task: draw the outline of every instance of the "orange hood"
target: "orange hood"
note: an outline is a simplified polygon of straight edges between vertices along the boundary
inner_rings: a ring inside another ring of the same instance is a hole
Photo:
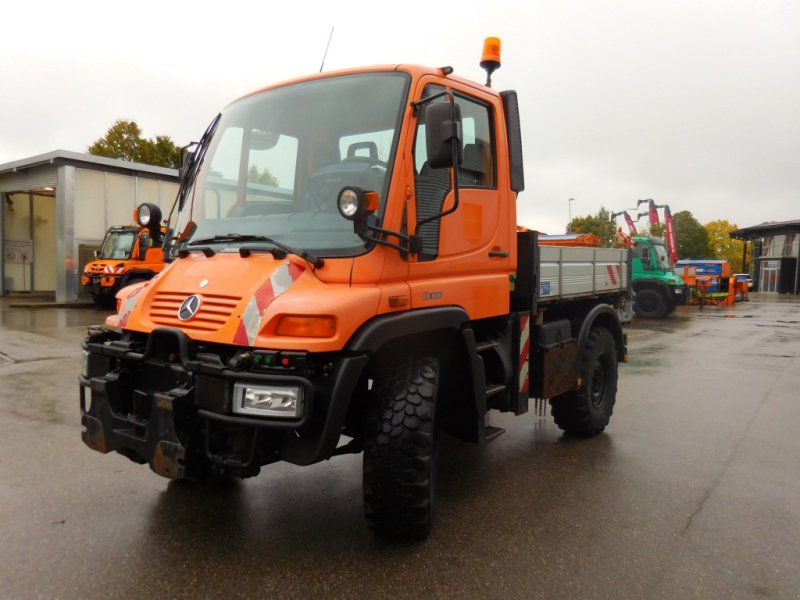
[[[119,293],[120,306],[119,313],[107,319],[107,324],[115,327],[148,333],[157,327],[179,328],[193,340],[252,347],[320,352],[340,350],[358,327],[377,313],[380,300],[380,289],[372,286],[354,287],[344,284],[322,283],[305,261],[291,257],[278,261],[268,254],[254,254],[244,259],[237,253],[219,253],[211,258],[194,252],[188,257],[176,260],[151,281],[126,288]],[[323,338],[278,336],[276,330],[279,320],[284,315],[333,317],[336,326],[332,336]]]

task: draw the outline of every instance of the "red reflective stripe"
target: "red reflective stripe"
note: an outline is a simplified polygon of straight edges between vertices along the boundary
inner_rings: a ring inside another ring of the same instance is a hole
[[[607,271],[613,285],[617,285],[617,279],[612,265],[607,265]]]
[[[288,268],[289,274],[293,282],[298,278],[305,271],[305,267],[294,263],[290,263]]]
[[[236,332],[233,341],[235,344],[243,346],[248,346],[249,342],[246,329],[243,322],[240,321]]]
[[[263,312],[275,298],[271,280],[268,279],[263,285],[258,288],[254,295],[259,313],[263,313]]]

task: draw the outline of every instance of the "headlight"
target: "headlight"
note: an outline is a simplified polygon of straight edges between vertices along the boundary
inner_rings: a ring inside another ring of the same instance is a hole
[[[344,217],[350,220],[353,220],[359,212],[360,206],[358,195],[354,189],[348,187],[343,189],[339,195],[338,204],[340,212]]]
[[[379,207],[379,197],[377,192],[367,191],[357,187],[349,186],[342,189],[339,194],[337,200],[338,209],[341,215],[345,218],[352,221],[358,221],[363,217],[376,211]]]
[[[299,386],[268,386],[237,383],[234,387],[234,397],[233,412],[247,415],[296,419],[302,417],[303,411],[304,389]]]
[[[139,225],[143,227],[157,227],[161,219],[161,211],[158,206],[150,203],[143,203],[137,209],[137,220]]]
[[[88,378],[89,372],[89,366],[90,354],[88,350],[84,350],[83,355],[81,374],[84,378]]]

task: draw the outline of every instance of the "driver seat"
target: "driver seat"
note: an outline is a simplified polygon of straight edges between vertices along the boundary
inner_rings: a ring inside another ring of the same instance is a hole
[[[371,161],[376,162],[379,160],[378,155],[378,151],[376,143],[372,141],[362,141],[351,144],[348,148],[346,159],[347,160],[362,158],[366,158]],[[365,149],[368,151],[368,156],[358,155],[357,151]]]

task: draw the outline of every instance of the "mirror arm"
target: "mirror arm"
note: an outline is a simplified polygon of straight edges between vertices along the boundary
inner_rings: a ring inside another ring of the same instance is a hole
[[[398,232],[393,231],[370,225],[363,221],[354,222],[354,232],[368,244],[375,244],[385,246],[396,250],[400,252],[404,255],[409,254],[419,254],[422,250],[422,240],[417,236],[407,236]],[[389,242],[384,238],[388,236],[392,236],[398,238],[399,243]]]
[[[448,90],[429,96],[416,101],[410,103],[413,110],[413,116],[417,116],[420,108],[426,104],[441,97],[448,97],[451,103],[455,103],[455,99],[452,92]]]

